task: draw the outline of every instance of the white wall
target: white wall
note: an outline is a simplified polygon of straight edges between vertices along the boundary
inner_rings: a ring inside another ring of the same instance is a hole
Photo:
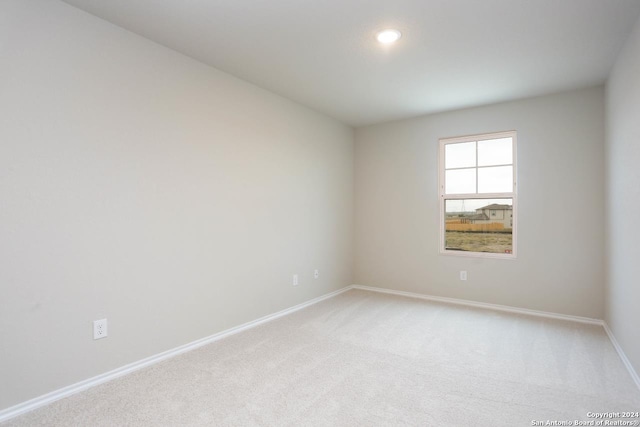
[[[588,89],[399,121],[362,128],[356,131],[356,249],[354,279],[359,284],[597,318],[603,317],[604,202],[604,91],[602,86]],[[438,254],[439,219],[437,186],[439,138],[508,130],[518,131],[518,258],[513,260],[459,257]],[[468,282],[458,281],[458,270],[468,270]]]
[[[181,55],[57,1],[2,0],[0,10],[0,409],[315,297],[351,284],[353,203],[353,131],[349,127]],[[110,337],[93,342],[91,320],[108,317]],[[291,287],[291,274],[301,274],[301,286]],[[320,280],[312,280],[312,269],[320,269]]]
[[[640,228],[637,221],[640,210],[640,19],[620,54],[607,82],[607,195],[606,204],[608,208],[606,225],[607,237],[607,263],[606,320],[626,355],[635,368],[636,372],[640,372],[640,249]]]

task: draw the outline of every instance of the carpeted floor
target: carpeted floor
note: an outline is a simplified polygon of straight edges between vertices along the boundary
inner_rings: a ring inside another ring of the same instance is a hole
[[[113,426],[218,425],[241,426],[378,426],[401,425],[442,426],[531,426],[533,421],[588,419],[587,412],[640,411],[640,393],[601,327],[465,307],[357,290],[352,290],[297,312],[89,390],[9,421],[2,426]]]

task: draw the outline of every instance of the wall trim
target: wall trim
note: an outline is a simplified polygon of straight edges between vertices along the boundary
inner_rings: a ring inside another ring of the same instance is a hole
[[[0,411],[0,422],[5,421],[85,390],[110,381],[162,361],[193,350],[203,346],[295,312],[353,289],[389,294],[413,298],[486,309],[576,322],[602,326],[637,387],[640,389],[640,378],[628,359],[605,321],[598,319],[527,309],[488,303],[395,290],[354,284],[288,308],[192,342],[157,354],[62,388],[10,407]]]
[[[439,302],[461,305],[506,312],[549,318],[564,320],[597,325],[603,325],[603,321],[598,319],[541,311],[502,305],[445,297],[434,296],[423,294],[373,287],[358,285],[352,285],[351,288],[370,291],[397,295]]]
[[[48,393],[10,407],[0,411],[0,423],[72,395],[131,373],[165,360],[193,350],[221,339],[255,327],[292,313],[338,295],[349,290],[351,285],[288,308],[240,325],[171,349],[126,365],[107,372]]]
[[[633,380],[638,388],[640,389],[640,377],[629,360],[614,336],[606,321],[603,321],[603,325],[604,329],[622,361],[625,366],[629,372]]]
[[[606,322],[603,320],[577,316],[534,310],[481,302],[445,297],[441,297],[409,292],[373,287],[358,285],[353,285],[348,288],[396,295],[426,300],[474,307],[479,308],[549,318],[577,322],[602,326],[621,360],[627,369],[635,384],[640,390],[640,377],[625,354]]]

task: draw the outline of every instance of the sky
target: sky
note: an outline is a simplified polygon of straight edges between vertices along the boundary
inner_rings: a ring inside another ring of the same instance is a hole
[[[513,192],[514,179],[513,168],[513,142],[512,137],[495,139],[446,144],[445,149],[445,194],[450,195],[460,194],[507,193]],[[513,205],[513,198],[504,198],[500,199],[479,199],[445,200],[445,212],[473,212],[477,209],[493,203]]]

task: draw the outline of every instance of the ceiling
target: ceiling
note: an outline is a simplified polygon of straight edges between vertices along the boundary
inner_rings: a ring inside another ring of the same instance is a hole
[[[595,85],[604,82],[617,55],[640,13],[640,0],[278,0],[63,0],[68,3],[163,45],[349,124],[357,126]],[[375,40],[376,31],[389,27],[399,29],[404,36],[395,45],[384,47]]]

